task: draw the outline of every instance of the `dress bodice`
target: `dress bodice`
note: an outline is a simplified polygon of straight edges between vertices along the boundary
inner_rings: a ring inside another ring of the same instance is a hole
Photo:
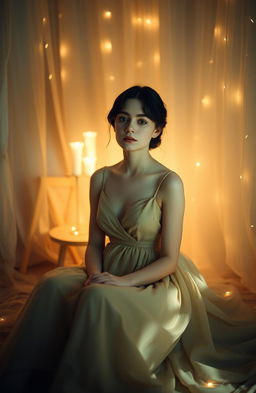
[[[170,172],[166,172],[161,178],[157,188],[153,196],[149,198],[145,198],[135,201],[126,211],[121,220],[115,215],[111,207],[111,200],[106,193],[103,185],[100,196],[99,201],[97,215],[97,223],[101,229],[105,232],[107,236],[115,241],[135,243],[133,242],[148,242],[152,243],[156,241],[161,229],[161,210],[156,199],[158,191],[163,181]]]
[[[104,249],[103,260],[103,270],[107,271],[114,274],[126,274],[141,268],[150,263],[156,259],[159,251],[159,243],[161,228],[161,210],[157,202],[156,197],[159,189],[163,181],[170,172],[166,172],[161,178],[153,196],[152,197],[138,200],[131,204],[120,221],[111,207],[111,200],[106,193],[104,189],[104,180],[99,200],[97,214],[97,224],[109,238],[111,240]]]

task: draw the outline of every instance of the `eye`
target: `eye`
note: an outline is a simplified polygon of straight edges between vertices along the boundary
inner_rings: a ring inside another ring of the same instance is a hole
[[[142,119],[138,119],[138,124],[142,125],[146,125],[148,123],[145,119],[141,118]]]
[[[119,115],[118,117],[117,115],[117,121],[120,123],[122,123],[126,122],[128,118],[127,117],[123,115]]]

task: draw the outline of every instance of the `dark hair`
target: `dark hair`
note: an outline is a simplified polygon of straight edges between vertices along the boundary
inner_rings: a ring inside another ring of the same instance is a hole
[[[110,125],[114,126],[116,116],[121,112],[125,104],[125,101],[129,99],[136,98],[140,100],[142,104],[143,111],[148,118],[154,122],[156,126],[161,132],[156,138],[151,138],[149,146],[149,150],[158,147],[161,143],[161,138],[163,131],[163,129],[167,123],[166,119],[167,115],[167,111],[163,102],[161,98],[157,92],[153,89],[147,86],[133,86],[122,92],[115,100],[113,106],[109,112],[107,118]]]

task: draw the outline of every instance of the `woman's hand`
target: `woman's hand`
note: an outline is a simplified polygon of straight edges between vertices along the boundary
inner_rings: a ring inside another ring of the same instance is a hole
[[[85,287],[93,283],[106,284],[118,286],[131,286],[131,284],[127,276],[118,276],[111,274],[107,272],[101,272],[103,273],[90,274],[83,284]]]

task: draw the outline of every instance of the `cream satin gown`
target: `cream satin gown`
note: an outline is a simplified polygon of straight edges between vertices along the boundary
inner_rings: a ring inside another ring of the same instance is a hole
[[[256,314],[238,298],[224,299],[209,289],[204,279],[190,260],[181,253],[176,272],[151,285],[136,287],[123,287],[95,284],[85,288],[81,286],[86,277],[82,267],[62,267],[54,269],[43,277],[34,290],[18,321],[17,325],[9,339],[2,357],[4,374],[1,393],[41,392],[40,385],[43,393],[149,393],[214,392],[219,393],[242,392],[256,392]],[[135,201],[120,222],[112,211],[110,199],[102,188],[97,213],[97,223],[110,240],[104,251],[104,270],[117,275],[122,275],[144,267],[157,259],[159,233],[161,226],[161,211],[156,201],[157,191],[169,172],[160,179],[158,186],[152,198]]]

